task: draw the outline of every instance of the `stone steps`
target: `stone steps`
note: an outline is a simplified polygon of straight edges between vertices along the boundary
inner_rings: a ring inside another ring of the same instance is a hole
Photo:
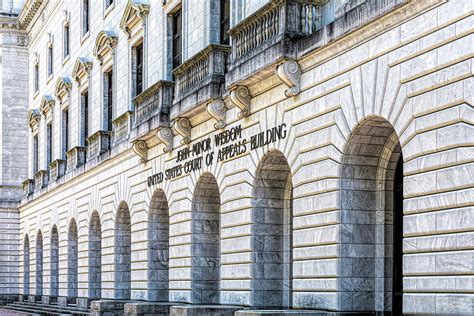
[[[16,302],[3,306],[1,308],[12,310],[30,313],[32,315],[75,315],[80,316],[89,315],[90,310],[73,306],[49,305],[40,303],[22,302]]]

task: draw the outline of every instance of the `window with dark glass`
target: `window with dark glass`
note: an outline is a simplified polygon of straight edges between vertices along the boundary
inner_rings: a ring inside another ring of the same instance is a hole
[[[112,0],[105,0],[106,8],[107,8],[111,5],[112,5],[114,1]]]
[[[140,94],[143,90],[143,44],[141,44],[135,47],[136,64],[135,83],[135,93],[136,95]]]
[[[230,0],[221,0],[220,3],[220,40],[221,44],[229,45],[229,37],[228,33],[230,26]]]
[[[53,139],[52,128],[52,123],[48,123],[50,124],[47,124],[47,134],[46,136],[47,140],[46,149],[46,161],[48,168],[49,166],[49,165],[52,161],[52,153],[53,147],[52,143]]]
[[[82,30],[82,35],[86,34],[89,30],[89,0],[83,0],[83,4],[82,21],[82,25],[83,23]]]
[[[38,159],[39,161],[38,144],[38,135],[34,135],[33,138],[33,172],[35,175],[38,171],[39,163]]]
[[[48,76],[52,75],[53,73],[53,48],[51,44],[49,47],[48,45]]]
[[[175,68],[181,64],[182,44],[182,13],[180,9],[179,11],[174,14],[172,18],[173,22],[172,25],[173,25],[172,36],[173,43],[172,50],[173,48],[172,54],[173,62],[172,60],[173,68]]]
[[[35,91],[36,93],[39,89],[39,64],[37,64],[39,63],[35,64],[34,69],[34,83]]]
[[[69,54],[69,49],[70,51],[69,44],[70,40],[69,37],[69,25],[65,25],[64,28],[64,57],[67,57]]]
[[[64,160],[66,157],[66,153],[69,149],[69,120],[68,109],[64,109],[62,112],[62,137],[63,141],[62,156]]]
[[[81,133],[82,131],[81,140],[83,145],[85,146],[86,144],[86,140],[89,135],[89,103],[88,105],[89,101],[88,91],[85,92],[81,94],[82,114],[82,126]]]
[[[113,72],[111,69],[109,72],[105,73],[107,97],[106,95],[106,99],[107,121],[107,129],[108,131],[112,131],[113,110]]]

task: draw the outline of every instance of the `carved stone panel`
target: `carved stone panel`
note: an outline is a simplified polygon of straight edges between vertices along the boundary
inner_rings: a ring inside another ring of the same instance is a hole
[[[35,174],[34,179],[35,177],[35,190],[38,190],[48,185],[48,171],[46,170],[40,170]]]
[[[57,159],[53,161],[52,161],[49,166],[49,173],[50,171],[49,177],[51,181],[54,181],[60,178],[65,174],[66,170],[66,160],[61,159]]]
[[[25,197],[31,195],[34,191],[35,186],[35,182],[34,179],[27,179],[22,183],[23,185],[23,193]]]
[[[118,117],[113,121],[114,135],[114,144],[116,144],[128,139],[130,129],[131,125],[132,111],[127,111]]]

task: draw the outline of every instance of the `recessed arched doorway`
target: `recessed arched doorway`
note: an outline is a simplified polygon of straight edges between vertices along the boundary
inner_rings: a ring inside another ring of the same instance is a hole
[[[149,254],[148,293],[148,299],[151,301],[169,301],[169,272],[168,268],[169,262],[169,224],[168,203],[164,191],[158,188],[153,195],[151,201],[149,215],[149,226],[148,230]]]
[[[119,206],[116,217],[115,228],[115,299],[131,299],[131,221],[129,209],[126,203],[122,202]]]
[[[99,299],[101,296],[101,224],[99,215],[97,211],[94,211],[91,216],[89,226],[89,293],[89,299]]]
[[[287,159],[281,152],[275,150],[268,153],[259,164],[255,178],[253,193],[253,245],[254,249],[253,282],[253,305],[258,306],[276,308],[290,308],[292,304],[292,252],[293,248],[292,239],[293,193],[292,176]]]
[[[209,173],[205,173],[199,179],[193,194],[192,209],[192,219],[193,223],[192,230],[192,302],[199,304],[219,304],[220,261],[220,194],[217,182],[213,175]]]
[[[403,161],[399,139],[392,125],[381,117],[373,117],[362,121],[353,132],[345,149],[342,168],[341,191],[341,256],[342,290],[347,298],[345,305],[348,310],[363,311],[391,312],[398,315],[402,313],[402,279],[403,205]]]

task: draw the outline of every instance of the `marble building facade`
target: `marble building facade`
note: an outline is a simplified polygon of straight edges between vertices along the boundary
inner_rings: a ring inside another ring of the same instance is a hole
[[[418,314],[472,314],[474,307],[473,283],[474,215],[473,2],[460,0],[267,1],[259,0],[85,1],[27,0],[18,18],[20,28],[28,34],[28,172],[23,183],[23,196],[19,210],[17,284],[18,294],[48,303],[75,304],[100,312],[112,300],[121,299],[121,311],[160,303],[171,311],[196,305],[231,306],[226,314],[241,309],[316,309],[328,311],[369,311]]]

